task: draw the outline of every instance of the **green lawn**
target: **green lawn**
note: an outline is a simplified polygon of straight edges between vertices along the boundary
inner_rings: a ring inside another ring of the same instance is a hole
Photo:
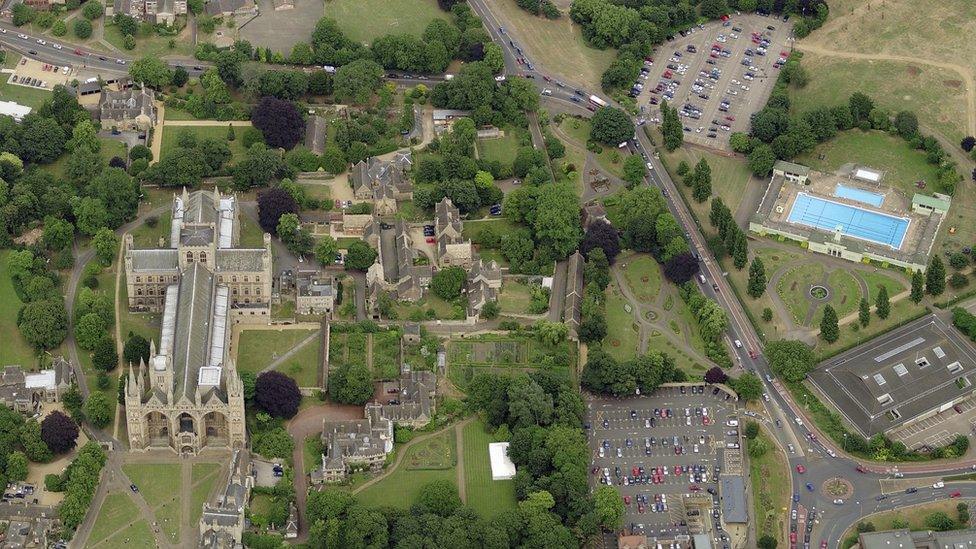
[[[190,519],[192,524],[197,524],[202,513],[202,507],[205,502],[208,501],[218,483],[222,480],[220,472],[220,465],[215,463],[196,463],[192,465],[191,477],[191,481],[193,485],[191,493],[190,510]]]
[[[769,449],[762,457],[749,459],[750,477],[753,493],[754,517],[758,518],[757,529],[760,534],[769,534],[781,541],[786,515],[782,510],[787,508],[790,499],[789,488],[789,466],[785,457],[775,444],[770,440],[767,433],[761,432],[757,440],[764,439],[769,445]]]
[[[639,254],[622,258],[623,274],[632,293],[642,303],[652,303],[657,297],[661,288],[661,269],[656,260],[648,254]]]
[[[439,9],[435,0],[335,0],[325,4],[325,16],[336,20],[346,36],[356,42],[369,43],[376,38],[389,34],[407,34],[419,37],[430,22],[437,18],[449,20],[449,14]]]
[[[321,338],[315,338],[315,339],[301,347],[299,351],[288,360],[277,367],[277,370],[293,378],[300,387],[314,387],[318,386],[319,372],[321,365],[320,352]]]
[[[489,518],[507,509],[513,508],[517,504],[514,487],[514,480],[492,480],[488,444],[493,441],[482,420],[469,422],[463,429],[463,440],[464,470],[467,504],[483,517]]]
[[[208,126],[181,126],[164,124],[163,128],[160,155],[165,157],[169,151],[177,147],[178,137],[181,132],[188,131],[195,135],[198,141],[207,138],[214,138],[226,142],[228,130],[226,125]],[[243,158],[246,153],[242,139],[236,139],[228,142],[232,157],[229,163],[233,164]],[[235,126],[235,131],[240,136],[245,127]]]
[[[239,371],[247,371],[258,373],[272,362],[297,345],[317,330],[291,329],[283,329],[281,330],[243,330],[240,335],[236,364]],[[314,340],[310,345],[315,346]]]
[[[457,305],[446,301],[429,291],[426,296],[417,302],[409,302],[403,301],[395,303],[394,308],[399,319],[406,320],[423,317],[429,318],[428,311],[433,310],[434,312],[433,318],[446,320],[451,319],[464,319],[466,314],[465,308],[461,305]]]
[[[24,86],[8,83],[6,79],[8,75],[4,75],[4,79],[0,84],[0,100],[5,101],[10,101],[39,110],[43,103],[52,97],[51,88],[44,89]]]
[[[498,303],[502,313],[529,314],[529,306],[531,301],[529,285],[515,280],[503,280],[501,290],[498,296]]]
[[[753,181],[747,162],[739,158],[721,156],[699,148],[681,147],[671,153],[661,151],[666,165],[680,192],[684,195],[686,203],[690,204],[695,215],[704,228],[710,233],[714,231],[708,221],[711,200],[700,203],[694,201],[691,196],[691,188],[684,185],[675,171],[680,161],[685,161],[692,169],[703,157],[710,167],[712,175],[712,196],[721,198],[734,214],[737,210],[750,183],[757,185],[766,183],[758,180]]]
[[[98,137],[101,146],[99,155],[106,166],[113,157],[117,156],[123,159],[127,157],[127,149],[126,144],[121,141],[105,137]],[[70,154],[64,154],[53,163],[42,166],[41,169],[50,173],[56,177],[62,177]]]
[[[169,541],[174,544],[179,544],[181,537],[181,517],[183,502],[177,497],[154,509],[154,514],[162,532]]]
[[[410,454],[404,458],[400,466],[413,470],[425,470],[448,469],[455,467],[457,462],[457,445],[454,431],[449,429],[420,441],[411,446]]]
[[[363,490],[355,495],[356,499],[365,505],[370,507],[389,506],[406,509],[414,503],[421,489],[425,484],[437,480],[448,480],[456,483],[457,475],[456,466],[440,469],[409,469],[405,465],[416,459],[418,455],[423,453],[423,444],[415,444],[406,450],[400,467],[381,480]],[[446,436],[454,438],[454,430],[447,430]]]
[[[312,435],[305,438],[303,449],[303,457],[304,473],[309,474],[312,470],[321,466],[321,456],[323,448],[320,435]]]
[[[122,527],[136,518],[139,514],[138,508],[134,504],[126,492],[108,494],[99,510],[95,522],[88,539],[88,546],[94,545],[111,536]]]
[[[609,173],[618,177],[623,177],[623,165],[624,159],[628,153],[626,148],[622,149],[612,146],[600,145],[601,149],[600,153],[596,155],[599,165]],[[566,117],[562,122],[559,127],[562,131],[577,143],[580,147],[585,148],[590,136],[591,124],[589,120],[585,119],[570,117]]]
[[[448,376],[455,385],[463,390],[471,379],[479,373],[515,374],[535,370],[548,356],[568,356],[570,365],[569,370],[563,370],[568,377],[576,364],[575,348],[569,346],[567,340],[552,348],[530,335],[506,334],[488,334],[464,339],[452,339],[446,344],[448,369]]]
[[[170,236],[172,219],[168,212],[158,216],[155,227],[151,227],[144,223],[131,231],[133,238],[133,243],[136,248],[156,248],[160,247],[160,236],[164,239],[163,248],[167,245]]]
[[[831,272],[828,276],[828,283],[831,290],[829,302],[836,312],[839,319],[843,317],[858,310],[860,300],[862,296],[859,283],[847,270],[838,269]],[[811,326],[819,326],[823,315],[823,307],[820,307],[812,320]]]
[[[399,353],[400,336],[398,332],[394,331],[372,334],[372,344],[373,374],[376,379],[394,379],[398,377],[400,372]]]
[[[107,398],[111,414],[114,419],[117,403],[119,368],[108,374],[109,385],[103,389],[97,386],[98,372],[93,365],[92,354],[84,351],[79,351],[79,359],[83,370],[86,374],[86,382],[90,391],[95,392],[102,392]],[[104,269],[96,276],[98,283],[96,291],[106,293],[115,297],[116,283],[116,263],[109,267]],[[59,354],[68,355],[66,347],[63,343],[59,350],[53,351],[55,355]],[[109,326],[109,334],[114,338],[114,326]],[[113,426],[109,425],[106,429],[110,430]]]
[[[899,189],[910,198],[918,190],[914,184],[919,180],[923,180],[928,184],[922,192],[929,194],[934,191],[939,191],[935,166],[928,164],[924,153],[911,149],[907,142],[900,137],[895,137],[883,132],[873,131],[850,130],[840,133],[832,139],[815,147],[811,152],[800,156],[793,161],[820,171],[831,172],[848,163],[861,164],[885,170],[883,184]]]
[[[629,312],[624,308],[629,306],[627,301],[620,292],[615,283],[611,283],[606,290],[606,315],[607,325],[613,327],[603,342],[603,348],[610,354],[620,361],[629,360],[635,357],[638,351],[639,337],[636,324],[633,318],[633,312]]]
[[[179,494],[178,488],[181,484],[180,464],[172,463],[132,463],[123,465],[123,471],[138,488],[142,496],[150,507],[155,509]]]
[[[860,271],[859,273],[868,285],[869,293],[869,301],[873,306],[879,289],[882,285],[886,287],[890,298],[907,289],[905,284],[895,278],[887,276],[878,272],[866,272]]]
[[[156,542],[149,525],[145,520],[139,520],[130,526],[114,535],[97,546],[100,548],[113,548],[122,547],[138,549],[143,548],[152,548],[156,546]],[[93,547],[93,544],[89,544],[88,547]]]
[[[240,227],[239,246],[243,248],[264,248],[264,232],[256,220],[252,219],[246,215],[239,216]]]
[[[0,347],[0,366],[19,364],[26,368],[32,368],[36,362],[34,349],[22,336],[16,324],[17,315],[22,304],[14,289],[10,276],[7,270],[7,261],[10,250],[0,250],[0,333],[4,334],[3,343]]]
[[[104,30],[104,39],[121,51],[126,51],[129,56],[140,58],[145,56],[158,57],[169,55],[193,56],[193,45],[187,40],[181,37],[159,36],[154,33],[146,33],[142,32],[144,25],[140,25],[139,31],[135,34],[136,42],[136,48],[130,51],[125,49],[123,43],[123,35],[115,24],[106,24]],[[169,45],[171,38],[176,46],[170,50]],[[167,110],[167,118],[169,118],[169,111]]]
[[[304,189],[306,196],[314,200],[325,201],[331,200],[331,189],[330,185],[305,182],[300,182],[301,187]]]
[[[519,144],[519,140],[513,127],[505,127],[503,137],[488,139],[477,139],[477,146],[479,158],[488,161],[497,161],[504,165],[511,164],[515,158]]]
[[[493,231],[500,237],[515,231],[522,227],[504,217],[478,220],[464,221],[462,233],[462,238],[469,239],[478,243],[480,233],[489,228]]]
[[[870,323],[867,328],[860,328],[856,318],[852,322],[840,326],[840,337],[834,344],[828,344],[820,338],[813,350],[822,357],[829,353],[835,353],[837,349],[842,349],[852,345],[863,343],[879,335],[908,320],[926,314],[923,305],[917,305],[909,299],[903,299],[891,304],[891,311],[889,317],[883,320],[878,318],[876,314],[872,311]]]
[[[796,266],[785,274],[780,280],[776,290],[780,299],[792,313],[794,322],[798,324],[804,324],[812,302],[807,299],[808,290],[812,284],[820,283],[823,279],[824,270],[822,265],[817,263],[805,263]]]

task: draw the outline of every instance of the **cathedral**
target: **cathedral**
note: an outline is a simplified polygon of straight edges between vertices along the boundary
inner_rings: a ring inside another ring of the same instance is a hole
[[[132,235],[125,235],[124,261],[129,310],[162,313],[160,339],[151,342],[149,363],[130,364],[125,386],[125,407],[130,449],[136,451],[168,448],[179,453],[194,454],[205,448],[245,448],[244,388],[230,354],[231,325],[235,323],[265,323],[269,321],[272,278],[272,257],[270,235],[265,234],[261,248],[239,248],[239,204],[235,196],[206,191],[186,192],[173,198],[169,246],[152,249],[134,249]]]

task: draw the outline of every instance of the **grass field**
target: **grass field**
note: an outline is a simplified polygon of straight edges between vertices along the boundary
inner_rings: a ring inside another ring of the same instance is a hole
[[[19,364],[26,368],[33,367],[35,363],[35,353],[31,345],[24,339],[16,325],[17,314],[22,304],[15,291],[9,274],[7,270],[7,262],[10,250],[0,250],[0,333],[4,334],[4,342],[0,347],[0,365],[8,365]]]
[[[616,285],[613,281],[606,290],[606,301],[605,305],[607,325],[614,327],[608,334],[602,344],[604,349],[618,360],[622,361],[634,358],[638,352],[639,336],[636,325],[633,319],[633,313],[627,311],[628,303]]]
[[[414,503],[421,489],[425,484],[437,480],[446,480],[456,483],[457,476],[456,467],[423,470],[411,469],[401,466],[386,477],[356,494],[356,499],[365,505],[370,507],[389,506],[406,509]],[[413,459],[414,453],[420,450],[416,444],[407,449],[404,459],[406,463]],[[453,430],[449,430],[447,435],[453,438]]]
[[[883,132],[872,131],[851,130],[839,133],[834,139],[816,146],[812,151],[797,158],[796,162],[824,172],[833,172],[843,164],[854,163],[877,167],[886,170],[884,184],[901,191],[909,199],[917,190],[915,182],[922,179],[928,184],[924,190],[926,194],[940,190],[937,186],[937,175],[935,167],[927,162],[923,152],[913,150],[902,138],[889,135]]]
[[[600,166],[609,173],[617,177],[623,177],[623,167],[624,159],[628,155],[627,150],[609,146],[601,145],[601,153],[595,155]],[[588,119],[565,117],[559,126],[560,130],[574,141],[582,148],[585,148],[590,135],[591,125]]]
[[[513,280],[504,280],[498,296],[498,303],[502,313],[529,314],[529,305],[531,301],[529,285]]]
[[[88,539],[88,545],[92,546],[110,537],[121,528],[138,517],[139,513],[138,509],[126,493],[122,492],[107,495],[98,513]]]
[[[188,36],[159,36],[154,33],[147,34],[142,31],[144,26],[140,25],[139,32],[136,33],[136,48],[130,51],[124,49],[123,36],[116,24],[107,24],[104,28],[104,39],[121,51],[126,51],[127,55],[137,58],[148,56],[157,57],[169,55],[193,56],[193,50],[192,43],[189,38],[189,29],[183,32]],[[168,43],[173,39],[175,47],[171,50]]]
[[[910,319],[919,317],[926,312],[923,306],[914,304],[910,299],[903,299],[891,304],[891,311],[889,317],[883,320],[872,313],[870,324],[865,328],[860,328],[856,318],[850,323],[840,325],[840,338],[834,343],[829,345],[820,338],[813,350],[819,355],[823,356],[836,350],[865,342],[877,336]]]
[[[6,79],[7,75],[4,75],[4,79],[0,83],[0,100],[13,102],[36,109],[40,108],[44,102],[52,97],[52,93],[50,88],[44,89],[17,85],[8,83]]]
[[[385,332],[372,334],[372,348],[373,374],[376,379],[393,379],[398,377],[400,371],[399,356],[399,348],[400,340],[399,333],[394,331]]]
[[[357,42],[370,43],[376,38],[390,34],[407,34],[419,37],[430,22],[436,18],[449,19],[449,13],[440,10],[435,0],[333,0],[325,4],[325,16],[335,19],[346,36]]]
[[[759,436],[769,442],[769,450],[759,458],[750,458],[750,479],[753,491],[754,516],[758,518],[757,527],[758,533],[772,535],[782,542],[783,521],[787,519],[787,515],[780,511],[789,505],[789,464],[780,450],[769,438],[764,429]]]
[[[510,164],[515,158],[517,150],[519,146],[519,140],[512,126],[505,129],[505,136],[491,139],[477,139],[477,146],[479,158],[489,161],[497,161],[503,164]]]
[[[850,273],[842,269],[837,269],[828,274],[827,282],[831,292],[829,302],[836,312],[839,319],[843,317],[858,310],[860,300],[862,296],[859,283]],[[820,306],[812,319],[811,326],[819,326],[823,316],[823,306]]]
[[[780,279],[776,289],[779,298],[792,313],[794,322],[798,324],[803,324],[808,314],[811,303],[807,298],[807,291],[811,285],[823,281],[823,265],[816,263],[803,263],[791,269]]]
[[[164,125],[160,153],[161,156],[165,156],[171,150],[177,147],[178,139],[180,132],[188,131],[195,135],[198,141],[207,138],[214,138],[226,142],[228,130],[226,125],[208,126],[184,126]],[[228,142],[232,157],[229,163],[233,164],[243,158],[246,152],[242,139],[236,139]],[[246,128],[240,127],[235,127],[235,131],[239,134]]]
[[[483,421],[472,421],[463,427],[463,448],[467,504],[483,517],[489,518],[502,511],[514,507],[516,503],[514,480],[492,480],[488,444],[493,441]]]
[[[236,363],[239,371],[259,372],[277,358],[293,348],[317,330],[289,329],[287,330],[245,330],[241,331]],[[314,340],[310,345],[315,347]]]
[[[802,63],[810,75],[810,83],[802,89],[790,88],[791,110],[798,113],[820,106],[832,106],[846,102],[851,94],[858,91],[868,94],[879,107],[895,112],[907,109],[917,112],[920,123],[940,132],[953,142],[958,142],[966,133],[966,105],[964,89],[956,72],[932,66],[894,61],[855,60],[822,56],[805,52]]]
[[[625,280],[634,296],[642,303],[652,303],[657,297],[661,288],[661,269],[656,260],[648,254],[640,254],[626,259],[626,263],[623,268]]]
[[[601,76],[615,56],[615,50],[600,50],[590,47],[586,42],[578,25],[573,24],[567,13],[555,20],[531,16],[517,6],[515,0],[496,0],[491,7],[508,24],[512,35],[520,38],[519,45],[523,50],[526,58],[539,65],[548,73],[565,78],[570,85],[579,84],[594,90],[600,89]]]
[[[408,319],[424,317],[429,318],[428,311],[434,311],[433,318],[438,319],[461,319],[465,318],[465,308],[461,305],[456,304],[446,301],[429,291],[426,296],[420,300],[412,303],[404,301],[396,302],[394,308],[399,319]]]
[[[125,529],[120,531],[96,546],[100,548],[109,548],[124,547],[137,549],[144,548],[152,548],[156,546],[156,543],[149,525],[145,520],[139,520]],[[95,547],[94,544],[89,543],[88,547]]]
[[[277,367],[277,371],[281,372],[293,378],[300,387],[313,387],[318,386],[319,370],[321,365],[320,352],[321,343],[320,338],[316,338],[304,345],[290,358],[282,364]]]
[[[181,485],[180,474],[180,465],[175,463],[133,463],[123,465],[123,470],[132,482],[137,485],[142,496],[150,507],[155,508],[168,501],[174,497],[174,490]]]
[[[897,279],[878,272],[858,272],[868,285],[869,297],[869,303],[874,304],[879,289],[882,285],[886,287],[890,298],[907,289],[906,285]]]
[[[714,231],[708,222],[711,200],[700,203],[694,201],[691,197],[691,188],[682,184],[675,171],[681,161],[685,161],[692,169],[703,157],[710,166],[712,175],[712,196],[719,196],[734,214],[737,210],[749,185],[758,185],[766,183],[753,178],[746,162],[739,158],[730,158],[714,154],[699,148],[680,147],[670,154],[662,150],[662,154],[670,174],[701,224],[710,233]]]
[[[310,198],[321,201],[331,200],[331,187],[328,185],[302,182],[298,182],[304,190],[306,195]]]
[[[976,504],[973,500],[953,499],[941,500],[919,505],[907,506],[895,510],[883,512],[863,518],[863,521],[873,523],[877,531],[891,530],[895,529],[894,520],[907,521],[909,530],[926,530],[925,517],[936,512],[945,512],[950,518],[957,519],[958,515],[957,508],[958,503],[966,503],[972,508]],[[856,541],[855,530],[849,529],[842,537],[841,547],[847,549],[855,544],[847,542],[850,540]]]
[[[462,237],[466,239],[470,239],[476,242],[481,232],[489,228],[499,236],[503,236],[517,230],[521,226],[503,217],[499,217],[489,219],[466,221],[463,223]]]
[[[479,373],[491,372],[514,375],[520,372],[530,371],[538,367],[547,356],[559,356],[563,365],[567,359],[571,367],[575,365],[576,356],[572,347],[565,341],[554,347],[549,346],[530,335],[492,335],[468,337],[463,340],[453,339],[446,344],[448,369],[448,376],[455,385],[463,390],[471,379]],[[571,375],[567,370],[566,375]]]
[[[168,211],[165,214],[157,216],[158,220],[155,227],[151,227],[144,223],[135,229],[131,231],[133,238],[133,243],[136,248],[155,248],[160,247],[159,242],[160,237],[164,237],[164,248],[170,238],[172,218]]]
[[[103,162],[107,165],[110,159],[117,156],[123,159],[127,157],[127,149],[126,144],[118,140],[105,137],[99,137],[98,139],[101,144],[99,155]],[[62,177],[70,154],[66,153],[57,159],[56,161],[41,167],[41,169],[50,173],[56,177]]]
[[[457,451],[456,438],[453,430],[448,429],[436,435],[427,438],[414,444],[410,449],[409,455],[404,458],[400,466],[412,470],[425,470],[448,469],[455,467],[457,460],[456,455]]]

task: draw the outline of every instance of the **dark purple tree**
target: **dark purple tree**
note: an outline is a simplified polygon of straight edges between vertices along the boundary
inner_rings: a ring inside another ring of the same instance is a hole
[[[697,259],[689,253],[681,254],[674,257],[664,265],[664,274],[668,279],[676,284],[682,284],[692,279],[699,270],[699,263]]]
[[[585,256],[594,248],[599,247],[603,249],[609,262],[612,264],[619,253],[621,248],[617,231],[608,223],[601,221],[595,221],[586,231],[583,240],[580,246],[580,251]]]
[[[292,102],[271,97],[263,97],[258,104],[252,111],[251,119],[254,126],[260,130],[265,138],[265,142],[271,147],[280,147],[290,151],[303,137],[305,132],[305,121],[297,106]]]
[[[115,156],[110,159],[108,166],[111,167],[125,169],[126,167],[126,163],[124,159],[117,156]]]
[[[976,137],[971,136],[967,136],[962,139],[960,146],[963,150],[967,152],[971,152],[976,144]]]
[[[75,421],[61,411],[55,410],[46,417],[41,423],[41,438],[53,453],[59,454],[65,453],[75,447],[77,438],[79,434],[79,429]]]
[[[259,220],[259,224],[264,231],[275,235],[281,215],[289,213],[298,213],[299,209],[297,203],[290,193],[279,187],[275,187],[259,192],[257,197]]]
[[[258,376],[255,385],[255,402],[260,408],[274,417],[291,418],[297,413],[301,398],[301,393],[295,381],[291,378],[277,371],[267,371]]]
[[[712,384],[725,383],[728,379],[728,377],[723,370],[719,367],[716,366],[711,368],[705,373],[704,378],[704,382]]]

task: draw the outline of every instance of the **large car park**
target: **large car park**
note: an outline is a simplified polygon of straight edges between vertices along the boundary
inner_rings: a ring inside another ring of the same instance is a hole
[[[656,50],[654,56],[645,60],[640,77],[630,92],[653,123],[660,120],[659,103],[666,99],[671,106],[677,108],[684,128],[686,141],[720,149],[729,149],[729,136],[735,131],[749,131],[749,117],[765,104],[781,67],[789,51],[789,24],[777,18],[751,14],[731,16],[728,20],[694,27],[668,40]]]
[[[719,522],[718,480],[726,451],[739,448],[740,438],[735,399],[716,387],[700,384],[660,387],[651,395],[620,399],[596,398],[590,401],[587,421],[592,460],[590,470],[591,485],[611,484],[618,490],[625,504],[625,530],[663,539],[689,533],[682,498],[688,494],[711,497],[712,533],[722,547],[724,533]]]

